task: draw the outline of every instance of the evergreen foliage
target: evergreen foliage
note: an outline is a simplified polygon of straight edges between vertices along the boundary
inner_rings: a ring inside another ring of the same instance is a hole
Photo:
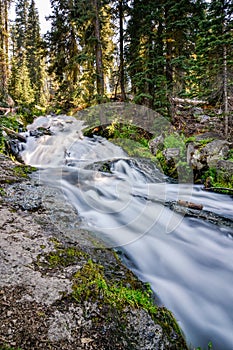
[[[40,34],[40,28],[38,11],[35,6],[35,1],[33,0],[30,3],[26,0],[19,0],[16,2],[15,9],[16,14],[15,23],[11,31],[12,48],[11,75],[9,85],[9,91],[12,97],[18,105],[25,106],[29,106],[33,104],[46,104],[46,77],[44,65],[44,57],[42,41]]]
[[[31,107],[35,105],[46,106],[50,97],[50,106],[56,110],[76,110],[114,98],[123,101],[129,98],[135,102],[156,110],[165,115],[174,116],[173,102],[175,97],[204,99],[222,109],[225,116],[225,132],[228,133],[229,119],[232,106],[233,66],[232,54],[233,40],[233,5],[231,0],[161,0],[116,0],[51,0],[52,14],[50,15],[51,29],[45,36],[46,44],[40,33],[39,17],[34,0],[15,0],[16,17],[13,25],[9,26],[8,13],[12,0],[0,0],[0,104],[8,103],[11,95],[16,104]]]

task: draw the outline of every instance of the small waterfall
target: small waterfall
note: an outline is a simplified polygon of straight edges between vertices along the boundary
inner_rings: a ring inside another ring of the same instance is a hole
[[[67,116],[58,117],[40,117],[29,128],[27,135],[38,127],[49,128],[51,135],[46,135],[36,138],[28,135],[28,141],[22,155],[25,163],[39,167],[41,181],[62,189],[65,199],[76,208],[82,220],[83,226],[96,233],[109,246],[122,249],[132,263],[131,269],[143,280],[149,282],[159,299],[160,303],[172,310],[186,336],[188,343],[205,348],[211,340],[214,350],[233,350],[233,344],[233,231],[232,227],[214,225],[208,221],[177,214],[164,204],[169,201],[186,200],[202,204],[204,209],[233,219],[232,206],[232,197],[203,191],[201,187],[188,184],[175,184],[168,181],[164,175],[159,172],[155,165],[147,160],[129,158],[121,148],[100,137],[88,138],[82,135],[83,122]]]

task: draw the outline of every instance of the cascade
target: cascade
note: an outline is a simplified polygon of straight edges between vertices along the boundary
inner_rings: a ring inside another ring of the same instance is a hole
[[[188,344],[205,348],[211,340],[214,350],[233,350],[233,295],[232,291],[233,281],[233,226],[217,225],[207,220],[182,215],[172,210],[166,203],[179,200],[189,201],[202,204],[204,209],[233,220],[231,196],[204,192],[201,187],[190,184],[176,184],[170,181],[148,160],[131,158],[119,147],[101,137],[87,138],[82,135],[83,122],[67,116],[49,117],[37,118],[25,134],[27,142],[21,155],[25,163],[40,168],[40,181],[63,190],[64,199],[76,208],[84,227],[93,232],[104,241],[107,246],[121,250],[130,263],[130,268],[144,281],[149,282],[158,298],[157,302],[171,310],[174,314],[185,334]],[[33,132],[39,128],[49,129],[51,133],[36,137]]]

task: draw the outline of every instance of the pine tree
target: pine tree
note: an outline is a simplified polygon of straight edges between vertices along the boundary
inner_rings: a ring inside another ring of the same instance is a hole
[[[20,104],[28,106],[34,104],[41,104],[45,105],[47,99],[46,92],[46,76],[44,60],[44,52],[40,32],[39,17],[37,8],[36,8],[34,0],[29,1],[25,0],[17,0],[15,8],[16,16],[15,22],[11,29],[12,51],[11,75],[9,87],[13,98]]]
[[[198,2],[187,0],[176,1],[172,0],[156,1],[134,0],[130,12],[131,17],[128,23],[128,48],[127,52],[129,76],[131,77],[132,89],[136,102],[143,103],[153,108],[160,109],[163,113],[170,102],[173,95],[184,94],[186,90],[186,78],[189,66],[189,59],[194,50],[198,12]]]
[[[28,70],[29,72],[30,82],[34,92],[35,98],[35,103],[39,104],[40,102],[44,101],[43,91],[44,81],[43,57],[42,42],[40,34],[39,16],[37,8],[35,6],[35,1],[31,0],[31,2],[28,11],[27,30],[26,41],[27,63]]]
[[[8,16],[8,12],[11,1],[7,0],[0,0],[0,99],[6,102],[7,104],[8,96],[8,90],[9,68],[9,61],[8,63],[9,56],[8,58],[9,52],[9,37],[8,20],[9,22]]]
[[[34,95],[34,91],[31,84],[29,72],[27,65],[27,62],[25,53],[23,53],[21,59],[20,69],[17,62],[12,61],[12,76],[11,83],[9,87],[11,93],[18,105],[23,106],[28,106],[32,103],[33,103],[35,99]]]
[[[57,99],[68,108],[72,106],[72,97],[75,91],[79,72],[79,65],[77,61],[78,47],[78,35],[74,20],[74,14],[75,8],[72,1],[66,0],[67,1],[51,0],[52,14],[50,17],[51,21],[51,30],[47,35],[47,43],[50,59],[49,72],[55,74],[55,78],[59,85],[59,90],[57,93]]]
[[[112,85],[112,92],[114,92],[115,99],[118,98],[117,95],[120,94],[121,101],[126,101],[126,82],[127,80],[126,71],[125,48],[126,44],[125,39],[126,35],[125,30],[126,21],[125,18],[127,17],[129,8],[128,1],[124,0],[120,0],[111,3],[112,22],[114,29],[116,39],[115,39],[117,43],[115,53],[115,65],[111,67],[112,71],[111,73]]]
[[[102,42],[101,37],[100,16],[100,8],[99,0],[91,0],[93,1],[94,15],[93,21],[94,25],[95,46],[96,60],[96,77],[97,89],[97,93],[100,97],[104,95],[105,86],[104,85],[104,78],[103,65],[103,61]]]
[[[47,36],[48,47],[51,54],[50,71],[54,73],[59,84],[60,90],[60,103],[67,108],[78,105],[87,106],[94,102],[102,102],[105,95],[106,87],[106,81],[105,77],[109,74],[111,62],[113,59],[113,45],[111,44],[110,11],[108,1],[101,0],[85,0],[67,1],[53,0],[51,3],[53,9],[53,13],[51,17],[52,23],[51,31]]]
[[[135,102],[145,104],[149,107],[153,107],[154,101],[154,92],[156,76],[155,67],[154,53],[156,50],[156,42],[155,38],[156,34],[156,27],[158,23],[157,10],[154,5],[154,1],[134,0],[133,5],[130,10],[130,19],[128,23],[127,34],[128,38],[127,53],[128,70],[131,81],[132,89],[134,96]]]
[[[223,109],[225,116],[225,134],[228,134],[229,95],[232,93],[233,79],[233,63],[232,59],[233,49],[233,37],[232,33],[233,25],[233,3],[229,0],[212,0],[211,2],[206,4],[206,16],[201,22],[201,29],[196,44],[196,55],[193,70],[194,75],[197,77],[195,82],[196,92],[199,96],[205,98],[213,105],[219,106]]]

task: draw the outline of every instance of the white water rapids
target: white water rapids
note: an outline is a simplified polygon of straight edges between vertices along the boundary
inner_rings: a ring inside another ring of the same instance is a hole
[[[40,117],[29,127],[29,131],[40,127],[49,127],[53,135],[45,135],[38,138],[28,136],[26,147],[22,154],[25,163],[39,167],[41,181],[62,189],[65,200],[69,201],[77,210],[85,227],[94,232],[111,247],[120,247],[129,259],[131,268],[142,280],[150,283],[158,298],[159,303],[163,304],[173,312],[185,334],[188,344],[206,349],[208,342],[212,342],[214,350],[233,350],[233,229],[226,226],[218,226],[200,219],[180,216],[162,204],[163,202],[181,199],[203,204],[205,209],[233,219],[231,196],[205,192],[198,186],[176,184],[167,182],[165,177],[148,161],[130,159],[122,149],[99,137],[92,139],[81,136],[82,123],[70,117],[61,116],[59,117]],[[104,161],[103,166],[109,164],[110,172],[100,171],[96,162]]]

